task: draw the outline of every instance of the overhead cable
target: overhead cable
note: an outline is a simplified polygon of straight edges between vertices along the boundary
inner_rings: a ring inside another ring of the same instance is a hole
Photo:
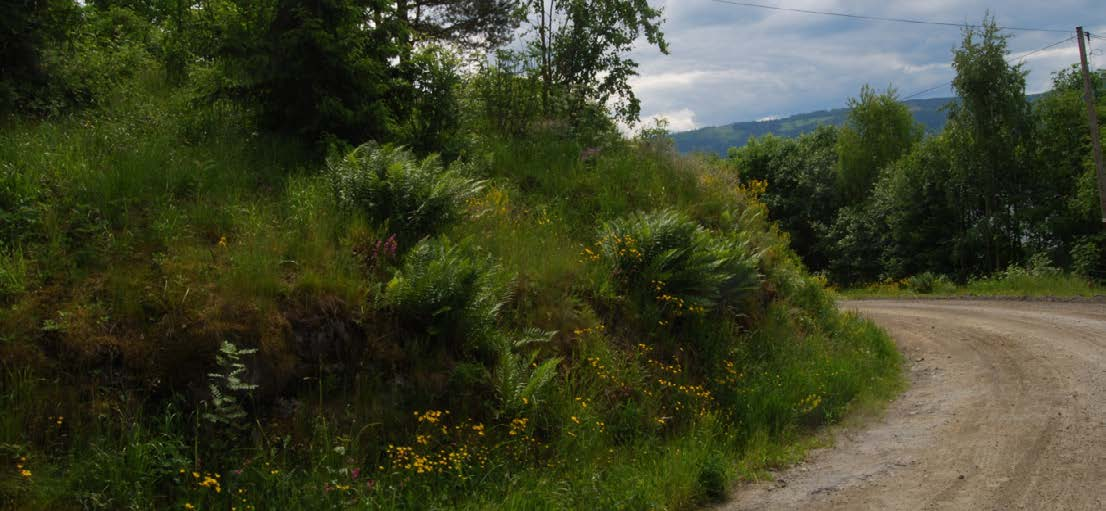
[[[883,17],[838,12],[793,8],[788,8],[755,3],[730,0],[711,0],[718,3],[777,11],[830,16],[861,20],[926,25],[932,25],[965,28],[982,28],[981,26],[971,24],[901,18]],[[997,28],[1004,30],[1061,33],[1069,33],[1070,30],[1044,28],[1009,26],[998,26]]]
[[[1010,60],[1016,60],[1020,63],[1026,58],[1037,53],[1039,53],[1068,42],[1074,40],[1076,36],[1071,36],[1065,39],[1034,50],[1029,51],[1014,57]],[[901,101],[905,101],[938,89],[942,87],[952,85],[951,81],[919,91],[907,96],[903,97]]]

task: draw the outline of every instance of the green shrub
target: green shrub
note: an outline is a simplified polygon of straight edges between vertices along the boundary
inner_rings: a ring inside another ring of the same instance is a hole
[[[462,217],[465,203],[482,189],[484,183],[466,176],[457,165],[445,169],[434,155],[419,161],[405,148],[368,143],[356,148],[342,158],[328,162],[330,179],[339,206],[348,210],[361,211],[374,221],[384,223],[404,241],[410,242],[425,236],[436,234]]]
[[[728,481],[726,464],[721,457],[717,455],[713,455],[708,458],[700,469],[697,477],[697,481],[699,500],[705,503],[712,503],[723,502],[726,498]]]
[[[710,312],[724,304],[732,304],[759,283],[756,260],[747,243],[711,233],[679,213],[671,210],[649,213],[638,213],[604,224],[599,233],[598,253],[590,255],[604,264],[620,291],[656,301],[662,310],[677,316]]]
[[[442,241],[430,239],[421,241],[406,255],[402,265],[384,289],[382,303],[386,309],[405,330],[419,334],[433,345],[457,352],[480,345],[491,337],[501,310],[507,297],[505,276],[498,265],[488,256],[474,256],[447,240]]]
[[[1096,242],[1095,238],[1089,237],[1085,237],[1071,249],[1072,267],[1073,274],[1089,279],[1093,279],[1096,275],[1101,276],[1100,270],[1102,258],[1101,241]]]
[[[1054,265],[1050,257],[1045,253],[1037,253],[1031,256],[1024,269],[1030,275],[1036,277],[1056,277],[1062,275],[1062,270]],[[1016,272],[1017,268],[1013,266],[1007,271]]]
[[[130,9],[117,7],[87,11],[86,21],[81,27],[81,32],[75,40],[75,55],[61,60],[60,70],[73,98],[79,103],[102,103],[107,96],[133,87],[134,81],[129,79],[139,71],[152,67],[154,61],[151,53],[154,28],[150,23]]]
[[[926,272],[907,278],[905,281],[906,288],[918,294],[931,294],[937,292],[948,292],[954,289],[955,285],[945,276],[935,274],[931,272]]]

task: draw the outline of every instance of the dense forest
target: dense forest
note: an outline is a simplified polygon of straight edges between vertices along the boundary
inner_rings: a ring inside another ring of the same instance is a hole
[[[770,135],[752,139],[745,147],[731,149],[725,158],[745,180],[762,181],[767,191],[760,196],[808,267],[843,287],[885,282],[908,282],[928,291],[936,283],[961,283],[998,276],[1027,274],[1058,275],[1067,271],[1084,280],[1106,279],[1106,237],[1102,232],[1098,190],[1084,100],[1084,82],[1077,66],[1054,72],[1052,91],[1035,98],[1026,97],[1025,70],[1007,61],[1007,37],[989,20],[983,27],[966,31],[961,45],[954,52],[956,102],[947,105],[947,123],[939,133],[927,135],[892,89],[881,94],[867,87],[851,102],[848,117],[843,127],[825,126],[792,140]],[[1100,117],[1106,112],[1106,70],[1091,75]]]
[[[839,312],[823,278],[809,275],[767,209],[793,215],[778,181],[765,192],[753,166],[679,155],[658,128],[625,137],[615,126],[636,120],[641,107],[627,81],[637,72],[629,51],[635,45],[667,52],[661,12],[644,0],[317,0],[14,0],[0,6],[0,509],[283,509],[685,509],[720,499],[733,481],[800,458],[814,429],[886,399],[900,388],[899,356],[887,335],[862,319]],[[764,140],[753,146],[772,169],[789,142]],[[820,147],[832,165],[834,131],[800,143]],[[797,228],[791,241],[810,259],[808,238]]]

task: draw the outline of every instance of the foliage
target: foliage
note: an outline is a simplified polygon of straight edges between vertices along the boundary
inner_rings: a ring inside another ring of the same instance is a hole
[[[502,47],[511,41],[524,13],[522,6],[515,0],[416,0],[410,3],[398,2],[407,11],[401,15],[414,32],[429,38],[465,47],[484,49],[489,49]]]
[[[948,120],[943,132],[922,139],[906,105],[897,101],[893,91],[880,96],[866,86],[850,104],[849,119],[831,140],[832,128],[822,128],[822,137],[807,135],[789,141],[765,136],[729,153],[744,180],[768,183],[762,198],[809,268],[825,273],[841,286],[897,281],[928,273],[963,283],[1025,264],[1033,254],[1047,254],[1060,268],[1073,268],[1077,256],[1083,268],[1100,264],[1082,241],[1098,232],[1096,185],[1082,97],[1082,80],[1074,67],[1054,74],[1053,90],[1032,100],[1025,95],[1026,74],[1020,65],[1007,62],[1006,37],[989,16],[980,26],[966,28],[961,46],[955,52],[957,100],[947,104]],[[830,181],[826,147],[835,146],[837,179]],[[1091,77],[1096,88],[1104,88],[1101,70]]]
[[[38,114],[56,114],[74,107],[85,106],[103,99],[131,82],[128,78],[142,70],[150,57],[152,27],[147,21],[125,8],[94,9],[66,0],[8,2],[0,13],[0,34],[0,67],[0,115],[17,110]]]
[[[549,385],[557,375],[556,370],[562,359],[556,356],[539,362],[540,349],[543,344],[548,344],[556,332],[547,332],[536,329],[529,329],[520,338],[510,341],[504,339],[497,345],[498,357],[492,377],[496,395],[499,401],[499,411],[502,416],[511,417],[521,416],[528,409],[540,409],[545,406],[549,396]]]
[[[1089,279],[1101,281],[1106,274],[1103,270],[1106,266],[1103,262],[1105,254],[1102,248],[1104,236],[1083,237],[1071,248],[1072,272],[1077,275]]]
[[[455,155],[461,151],[459,136],[461,117],[460,90],[462,81],[459,71],[461,64],[460,58],[443,46],[426,46],[418,50],[412,57],[408,65],[413,94],[405,112],[401,117],[406,120],[397,127],[397,139],[406,141],[416,153],[427,154],[435,151]]]
[[[0,245],[0,303],[4,303],[11,299],[19,296],[29,288],[30,274],[29,261],[23,257],[22,249],[8,249]]]
[[[700,470],[697,480],[701,501],[705,503],[712,503],[725,502],[727,495],[727,470],[726,463],[716,457],[711,457]]]
[[[153,42],[155,29],[150,23],[129,9],[113,7],[108,9],[86,9],[83,23],[74,32],[67,51],[60,53],[57,69],[59,80],[66,88],[66,106],[82,106],[104,101],[112,94],[126,93],[130,84],[135,83],[130,78],[152,67],[154,46]]]
[[[871,206],[866,213],[887,242],[883,246],[884,276],[895,278],[928,271],[940,274],[955,274],[963,268],[957,262],[975,255],[970,249],[957,246],[956,229],[963,221],[956,208],[958,203],[948,185],[952,179],[948,139],[940,136],[927,139],[912,153],[887,169],[876,188]]]
[[[600,230],[596,254],[591,256],[604,264],[620,290],[638,298],[653,301],[674,316],[699,315],[712,311],[721,306],[732,305],[759,284],[756,260],[748,244],[713,235],[676,211],[663,210],[652,213],[640,213],[605,223]]]
[[[56,78],[51,51],[54,46],[68,39],[79,11],[75,4],[66,0],[37,1],[33,0],[6,2],[0,9],[0,114],[6,114],[18,109],[35,111],[50,110],[49,104],[57,99],[48,96],[56,91],[51,86]]]
[[[211,98],[233,98],[249,102],[258,108],[264,126],[316,140],[328,134],[350,142],[384,137],[394,120],[389,104],[392,74],[386,62],[399,51],[389,43],[397,29],[393,24],[368,25],[369,11],[359,2],[348,0],[329,0],[307,4],[289,0],[272,0],[260,4],[230,0],[228,8],[215,21],[220,35],[213,51],[220,61],[221,77],[211,93]]]
[[[1054,267],[1049,266],[1046,259],[1039,259],[1035,264],[1013,265],[1002,271],[990,276],[969,280],[963,291],[969,294],[989,296],[1020,296],[1057,297],[1089,296],[1102,295],[1102,289],[1094,287],[1090,281],[1083,277],[1067,274]]]
[[[467,109],[474,131],[485,131],[519,138],[528,133],[543,111],[543,107],[539,74],[533,71],[536,66],[524,53],[499,49],[489,61],[482,62],[480,70],[468,79],[466,85],[466,96],[470,104]]]
[[[0,127],[0,194],[4,242],[0,254],[0,459],[19,469],[0,471],[0,507],[22,509],[340,509],[609,509],[684,508],[719,496],[732,479],[796,457],[808,428],[838,419],[852,407],[894,394],[898,367],[891,342],[867,323],[839,314],[820,281],[806,277],[782,233],[766,221],[763,183],[741,179],[726,161],[678,157],[658,129],[627,141],[591,88],[585,100],[559,90],[553,118],[543,118],[540,66],[476,75],[433,42],[456,50],[496,28],[507,2],[200,2],[105,0],[83,8],[72,50],[90,67],[87,107],[43,119],[15,117]],[[585,3],[596,12],[569,13],[579,20],[618,23],[653,9],[636,2]],[[642,255],[591,245],[606,230],[647,242]],[[367,144],[322,163],[319,141],[336,151],[372,131],[384,142],[418,147]],[[606,38],[606,28],[588,24],[565,33],[578,51],[581,33]],[[564,120],[572,101],[583,101],[588,119]],[[620,24],[603,43],[614,49],[632,29]],[[462,156],[462,163],[421,155],[438,150]],[[464,20],[486,9],[493,9],[492,20]],[[492,127],[500,113],[510,133]],[[250,339],[248,350],[225,339]],[[377,83],[348,83],[370,75]]]
[[[44,194],[42,184],[31,176],[19,171],[13,162],[0,163],[0,246],[13,246],[33,237],[41,218],[42,210],[40,204]]]
[[[837,157],[836,150],[838,130],[832,127],[821,127],[814,132],[795,139],[784,139],[770,135],[750,141],[745,147],[731,151],[729,156],[744,181],[765,181],[768,189],[761,196],[771,215],[790,236],[793,248],[811,269],[825,269],[828,257],[821,233],[827,230],[839,206],[837,187]]]
[[[258,384],[248,383],[249,378],[243,357],[258,352],[253,348],[242,348],[224,339],[216,355],[216,365],[220,371],[208,374],[208,389],[211,395],[210,408],[202,414],[204,419],[214,424],[231,427],[240,427],[247,414],[240,401],[250,393],[258,388]]]
[[[884,253],[889,244],[883,213],[876,206],[860,205],[850,205],[839,210],[833,224],[829,229],[828,236],[832,242],[827,270],[835,283],[848,283],[873,282],[879,280],[885,271]],[[888,206],[885,202],[879,206]]]
[[[1075,66],[1053,73],[1052,90],[1034,103],[1034,117],[1037,128],[1036,161],[1040,194],[1031,215],[1026,215],[1032,227],[1029,249],[1033,251],[1048,251],[1058,263],[1075,262],[1068,258],[1077,243],[1086,236],[1094,235],[1100,231],[1098,196],[1089,136],[1087,127],[1082,78]],[[1106,115],[1106,71],[1101,70],[1091,75],[1101,117]]]
[[[629,84],[629,80],[636,75],[637,62],[625,56],[642,36],[663,53],[668,54],[668,47],[661,28],[661,10],[650,6],[648,0],[572,0],[562,1],[528,0],[530,24],[538,39],[528,41],[528,47],[537,62],[537,73],[541,78],[543,110],[546,116],[567,115],[574,126],[580,126],[581,114],[589,110],[588,105],[612,105],[614,118],[628,123],[637,122],[640,112],[640,103]],[[556,106],[557,100],[565,103]]]
[[[418,160],[407,148],[369,143],[356,148],[340,158],[331,159],[328,164],[328,175],[339,206],[346,209],[363,213],[372,221],[386,224],[389,229],[402,235],[402,242],[408,243],[436,233],[462,218],[465,212],[464,204],[482,189],[484,183],[466,176],[459,164],[445,169],[436,156]]]
[[[885,94],[878,94],[867,85],[862,88],[859,98],[850,98],[848,119],[839,132],[837,142],[839,188],[846,203],[853,204],[863,203],[883,168],[910,151],[922,136],[922,127],[914,119],[909,109],[898,100],[896,91],[890,87]]]
[[[950,122],[946,129],[951,149],[951,168],[950,183],[959,220],[956,224],[960,231],[956,241],[957,263],[962,274],[998,270],[1021,258],[1022,240],[1027,237],[1019,216],[1033,205],[1038,180],[1032,171],[1033,141],[1031,107],[1025,96],[1025,73],[1020,64],[1012,65],[1006,61],[1007,36],[1003,35],[992,18],[987,17],[980,28],[965,28],[961,47],[954,52],[953,66],[957,73],[953,86],[962,101],[950,109]]]
[[[905,280],[906,288],[918,294],[930,294],[942,290],[946,290],[953,285],[946,277],[934,274],[931,272],[927,272],[909,277]]]
[[[381,298],[381,303],[406,331],[429,340],[431,348],[443,348],[459,354],[483,346],[490,340],[507,297],[505,275],[489,257],[467,254],[463,247],[445,240],[422,240],[411,249],[393,278],[389,281]]]

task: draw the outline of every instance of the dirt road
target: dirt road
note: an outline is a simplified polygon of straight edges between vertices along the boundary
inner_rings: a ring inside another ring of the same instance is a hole
[[[1106,510],[1106,304],[985,301],[878,301],[843,302],[842,308],[859,311],[888,330],[904,352],[911,387],[890,406],[885,416],[856,430],[840,432],[834,448],[815,452],[807,463],[780,473],[777,481],[740,487],[733,501],[720,508],[727,510],[902,510],[945,509],[968,510]]]

